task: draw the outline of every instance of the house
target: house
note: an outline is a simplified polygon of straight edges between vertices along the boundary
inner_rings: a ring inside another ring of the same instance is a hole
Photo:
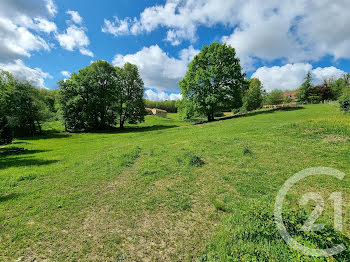
[[[296,96],[298,92],[297,91],[293,91],[291,92],[286,92],[282,94],[284,101],[287,97],[288,98],[292,101],[296,101],[297,96],[296,98]]]
[[[153,115],[159,116],[160,117],[167,118],[167,111],[161,109],[153,108],[152,111]]]
[[[147,113],[147,115],[153,115],[152,108],[145,108],[145,109]]]
[[[167,118],[167,111],[161,109],[155,108],[145,108],[148,115],[154,115],[160,117]]]

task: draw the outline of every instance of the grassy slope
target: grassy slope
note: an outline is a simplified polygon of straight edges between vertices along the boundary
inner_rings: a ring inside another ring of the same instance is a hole
[[[324,105],[315,105],[292,111],[263,111],[243,117],[196,126],[177,120],[174,114],[169,121],[148,115],[146,123],[137,128],[128,129],[123,132],[115,132],[84,134],[52,134],[45,137],[15,141],[15,146],[29,148],[27,152],[17,155],[0,155],[0,260],[23,257],[24,261],[36,259],[73,260],[138,261],[192,260],[199,256],[204,260],[247,260],[260,259],[278,261],[296,256],[277,236],[262,239],[230,238],[235,235],[243,236],[242,231],[255,231],[255,227],[268,218],[258,218],[253,210],[261,210],[271,216],[277,191],[288,177],[305,168],[317,166],[326,166],[336,168],[348,174],[350,170],[349,154],[350,117],[340,113],[336,107]],[[290,197],[290,203],[298,192],[321,191],[326,195],[330,192],[344,190],[344,233],[350,238],[350,220],[349,199],[350,175],[340,182],[322,176],[306,179]],[[329,224],[333,209],[328,207],[323,219]]]

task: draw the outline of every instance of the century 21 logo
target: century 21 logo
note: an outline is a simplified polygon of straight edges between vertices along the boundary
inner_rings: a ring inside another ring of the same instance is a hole
[[[280,190],[276,198],[274,212],[276,225],[280,234],[287,243],[294,249],[306,255],[317,257],[326,257],[336,255],[346,250],[345,244],[340,244],[334,247],[323,249],[315,249],[303,246],[296,241],[288,232],[283,222],[282,213],[284,200],[289,190],[299,181],[310,176],[317,175],[329,175],[341,180],[345,177],[344,173],[332,168],[322,167],[317,167],[313,168],[309,168],[297,173],[286,181]],[[313,201],[317,204],[310,216],[306,221],[301,230],[305,232],[310,232],[321,231],[324,226],[323,224],[315,224],[316,221],[322,213],[324,209],[324,200],[319,193],[310,192],[305,194],[300,200],[299,205],[306,205],[309,201]],[[333,192],[328,199],[334,201],[334,229],[337,231],[342,231],[342,192]]]

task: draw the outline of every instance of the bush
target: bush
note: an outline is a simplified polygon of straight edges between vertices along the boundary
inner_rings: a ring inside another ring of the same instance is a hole
[[[267,96],[265,98],[264,104],[271,105],[277,105],[282,103],[283,99],[283,92],[280,90],[274,90],[267,94]]]
[[[189,164],[190,166],[199,167],[203,165],[204,163],[204,162],[199,156],[195,155],[194,155],[192,156],[191,156],[189,160]]]
[[[262,108],[261,107],[263,102],[263,93],[262,89],[263,87],[259,79],[255,78],[253,78],[248,80],[249,84],[249,88],[245,93],[245,94],[243,98],[243,104],[242,111],[251,111]]]
[[[348,113],[350,112],[350,92],[349,92],[345,94],[340,98],[340,100],[339,101],[341,110]]]

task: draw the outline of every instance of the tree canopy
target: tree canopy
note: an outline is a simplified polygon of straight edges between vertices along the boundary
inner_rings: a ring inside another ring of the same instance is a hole
[[[138,71],[136,66],[128,63],[122,68],[112,66],[106,61],[99,60],[73,74],[69,79],[59,82],[60,92],[60,102],[64,121],[67,130],[76,131],[83,131],[104,129],[115,126],[119,121],[120,127],[123,127],[125,122],[135,123],[143,121],[145,113],[145,106],[142,98],[144,92],[142,79],[139,76]]]
[[[312,101],[313,97],[314,94],[312,93],[313,85],[311,84],[312,80],[311,72],[308,72],[305,78],[305,82],[303,83],[299,89],[297,94],[297,98],[300,103],[308,103]]]
[[[255,78],[250,78],[252,79],[248,79],[249,84],[249,88],[245,93],[243,100],[243,110],[246,111],[250,111],[255,110],[261,108],[263,101],[263,88],[262,84],[259,79]]]
[[[283,91],[279,90],[276,89],[267,94],[264,99],[264,103],[268,105],[278,105],[282,103],[283,99]]]
[[[41,122],[47,119],[49,115],[49,110],[43,100],[42,95],[39,90],[30,85],[28,82],[21,82],[16,79],[9,73],[0,70],[0,105],[1,127],[7,130],[0,131],[2,133],[11,134],[11,136],[16,136],[33,135],[37,133],[41,133]]]
[[[185,76],[180,82],[181,92],[184,100],[181,104],[181,109],[187,111],[192,110],[196,113],[207,116],[209,122],[213,120],[215,113],[226,110],[230,110],[242,107],[242,97],[244,92],[248,86],[245,76],[240,65],[240,61],[236,56],[235,49],[225,44],[213,43],[208,46],[204,46],[199,54],[195,56],[193,60],[189,65],[188,70]]]
[[[123,128],[126,121],[133,124],[144,121],[144,117],[146,114],[145,108],[145,104],[143,99],[144,91],[143,86],[144,84],[139,74],[137,66],[130,63],[126,63],[122,68],[116,68],[117,72],[118,84],[118,94],[117,98],[118,100],[118,104],[117,109],[120,127]]]

